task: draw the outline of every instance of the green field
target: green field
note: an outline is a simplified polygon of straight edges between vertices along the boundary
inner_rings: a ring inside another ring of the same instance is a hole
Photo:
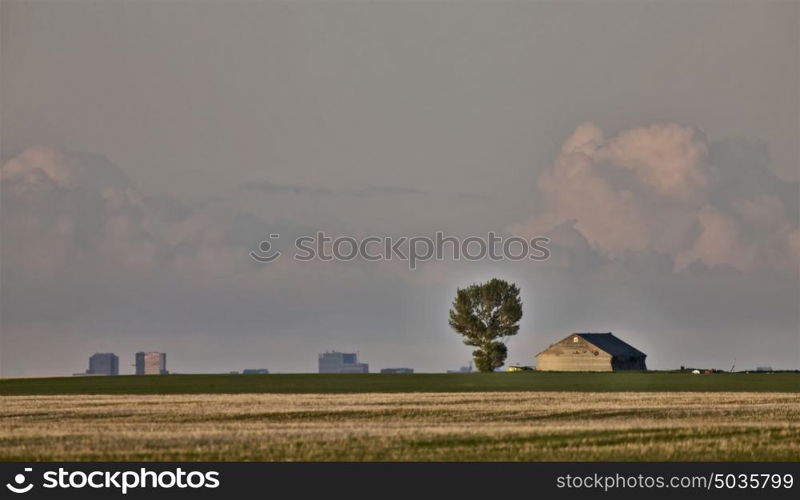
[[[520,372],[516,373],[428,374],[394,374],[342,375],[334,374],[204,375],[33,378],[0,380],[0,395],[135,394],[225,394],[248,393],[359,393],[448,392],[561,391],[602,392],[686,392],[800,392],[800,373],[750,373],[698,375],[676,372],[592,373]]]

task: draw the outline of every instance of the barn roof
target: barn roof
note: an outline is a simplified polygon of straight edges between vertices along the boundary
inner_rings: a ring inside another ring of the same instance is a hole
[[[610,333],[573,333],[602,350],[613,356],[645,356],[645,354]]]

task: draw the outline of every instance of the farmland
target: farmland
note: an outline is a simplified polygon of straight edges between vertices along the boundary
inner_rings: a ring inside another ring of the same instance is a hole
[[[172,460],[359,461],[430,460],[696,461],[800,460],[800,373],[691,375],[684,373],[529,373],[377,375],[194,375],[0,379],[0,460],[36,461],[41,460]]]
[[[323,394],[233,394],[4,396],[0,408],[0,460],[34,461],[39,460],[220,460],[313,461],[476,460],[620,460],[702,460],[706,461],[793,460],[800,459],[800,393],[704,392],[549,392],[375,393]]]

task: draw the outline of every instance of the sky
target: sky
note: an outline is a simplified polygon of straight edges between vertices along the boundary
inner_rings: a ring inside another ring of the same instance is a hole
[[[518,283],[524,305],[520,333],[509,341],[509,363],[533,364],[535,354],[574,331],[612,332],[646,353],[649,368],[705,367],[800,369],[800,90],[800,8],[797,2],[535,1],[345,1],[66,2],[1,0],[0,19],[0,377],[66,375],[84,371],[93,352],[117,352],[123,373],[131,373],[135,351],[166,351],[170,372],[221,372],[264,367],[273,372],[314,372],[320,351],[357,351],[372,370],[406,365],[422,372],[440,372],[467,364],[472,352],[446,324],[455,289],[496,277]],[[286,256],[264,265],[248,256],[271,234],[281,234],[275,246],[288,254],[294,238],[319,232],[356,237],[433,235],[549,237],[551,257],[546,262],[431,261],[412,271],[403,262],[298,262]]]

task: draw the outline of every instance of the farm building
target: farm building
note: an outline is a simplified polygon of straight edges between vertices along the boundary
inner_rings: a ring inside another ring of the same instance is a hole
[[[609,333],[573,333],[536,355],[536,369],[543,371],[608,371],[631,370],[646,370],[645,359],[647,355]]]

